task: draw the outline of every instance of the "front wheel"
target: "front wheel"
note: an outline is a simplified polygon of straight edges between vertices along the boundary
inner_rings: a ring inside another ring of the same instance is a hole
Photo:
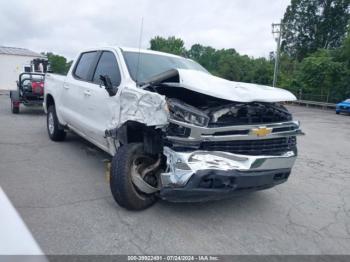
[[[149,155],[144,152],[143,143],[132,143],[121,146],[113,158],[111,170],[110,183],[111,192],[116,202],[123,207],[130,210],[142,210],[147,208],[154,204],[157,200],[156,192],[158,191],[159,181],[159,172],[160,158],[155,156]]]
[[[66,133],[63,128],[60,124],[57,117],[55,107],[56,106],[53,105],[49,106],[47,116],[47,126],[48,134],[51,140],[56,141],[62,141],[65,139],[66,135]]]

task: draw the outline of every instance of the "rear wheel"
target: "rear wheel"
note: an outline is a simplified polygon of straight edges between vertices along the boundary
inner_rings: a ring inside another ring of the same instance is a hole
[[[160,163],[160,158],[155,156],[149,155],[144,152],[143,145],[142,143],[131,143],[120,147],[113,158],[111,170],[110,186],[113,197],[118,204],[123,207],[130,210],[140,210],[145,209],[154,204],[157,200],[156,192],[158,191],[159,179],[158,180],[160,169],[159,167]]]
[[[18,114],[20,110],[20,106],[19,103],[11,100],[11,112],[14,114]]]
[[[338,111],[336,111],[336,114],[340,114],[340,112]]]
[[[20,105],[19,92],[17,90],[14,90],[10,91],[11,110],[11,111],[13,114],[17,114],[19,113]]]
[[[62,141],[65,139],[66,135],[66,133],[63,128],[60,124],[57,117],[55,107],[56,106],[53,105],[49,106],[47,116],[47,126],[48,134],[51,140],[56,141]]]

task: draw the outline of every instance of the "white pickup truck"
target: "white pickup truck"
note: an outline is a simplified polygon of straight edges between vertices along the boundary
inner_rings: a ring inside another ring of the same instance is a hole
[[[44,107],[47,114],[47,128],[49,136],[53,141],[63,141],[66,135],[66,131],[71,130],[110,154],[113,158],[111,169],[110,188],[117,203],[126,209],[139,210],[149,207],[159,198],[171,201],[202,201],[218,199],[240,193],[270,188],[287,181],[297,155],[296,136],[302,134],[298,121],[294,121],[290,113],[279,102],[296,100],[295,96],[286,90],[265,86],[229,81],[212,75],[205,69],[194,61],[181,57],[154,51],[114,47],[106,47],[86,50],[80,53],[66,76],[46,74],[45,83]]]

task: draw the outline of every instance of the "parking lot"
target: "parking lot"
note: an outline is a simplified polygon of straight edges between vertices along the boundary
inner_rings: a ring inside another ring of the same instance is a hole
[[[306,136],[298,138],[299,150],[299,157],[288,182],[272,189],[217,202],[190,204],[177,204],[160,201],[154,206],[142,212],[130,212],[119,207],[113,200],[105,177],[104,160],[110,158],[105,153],[73,134],[69,134],[66,141],[57,144],[49,140],[46,129],[46,119],[42,110],[23,109],[19,115],[11,115],[8,95],[3,93],[0,97],[0,184],[19,212],[43,250],[47,254],[350,254],[350,116],[337,115],[332,111],[290,106],[295,118],[301,121]]]

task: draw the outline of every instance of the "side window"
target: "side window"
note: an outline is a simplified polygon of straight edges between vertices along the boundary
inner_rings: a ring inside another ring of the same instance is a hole
[[[88,53],[83,53],[80,57],[80,58],[74,72],[74,75],[81,80],[90,81],[89,76],[90,69],[95,57],[96,53],[97,52],[86,52]]]
[[[101,84],[100,75],[108,75],[110,78],[113,85],[114,86],[119,86],[121,81],[121,77],[120,72],[117,61],[115,55],[111,52],[104,51],[102,54],[97,65],[94,75],[93,80],[94,83]]]

